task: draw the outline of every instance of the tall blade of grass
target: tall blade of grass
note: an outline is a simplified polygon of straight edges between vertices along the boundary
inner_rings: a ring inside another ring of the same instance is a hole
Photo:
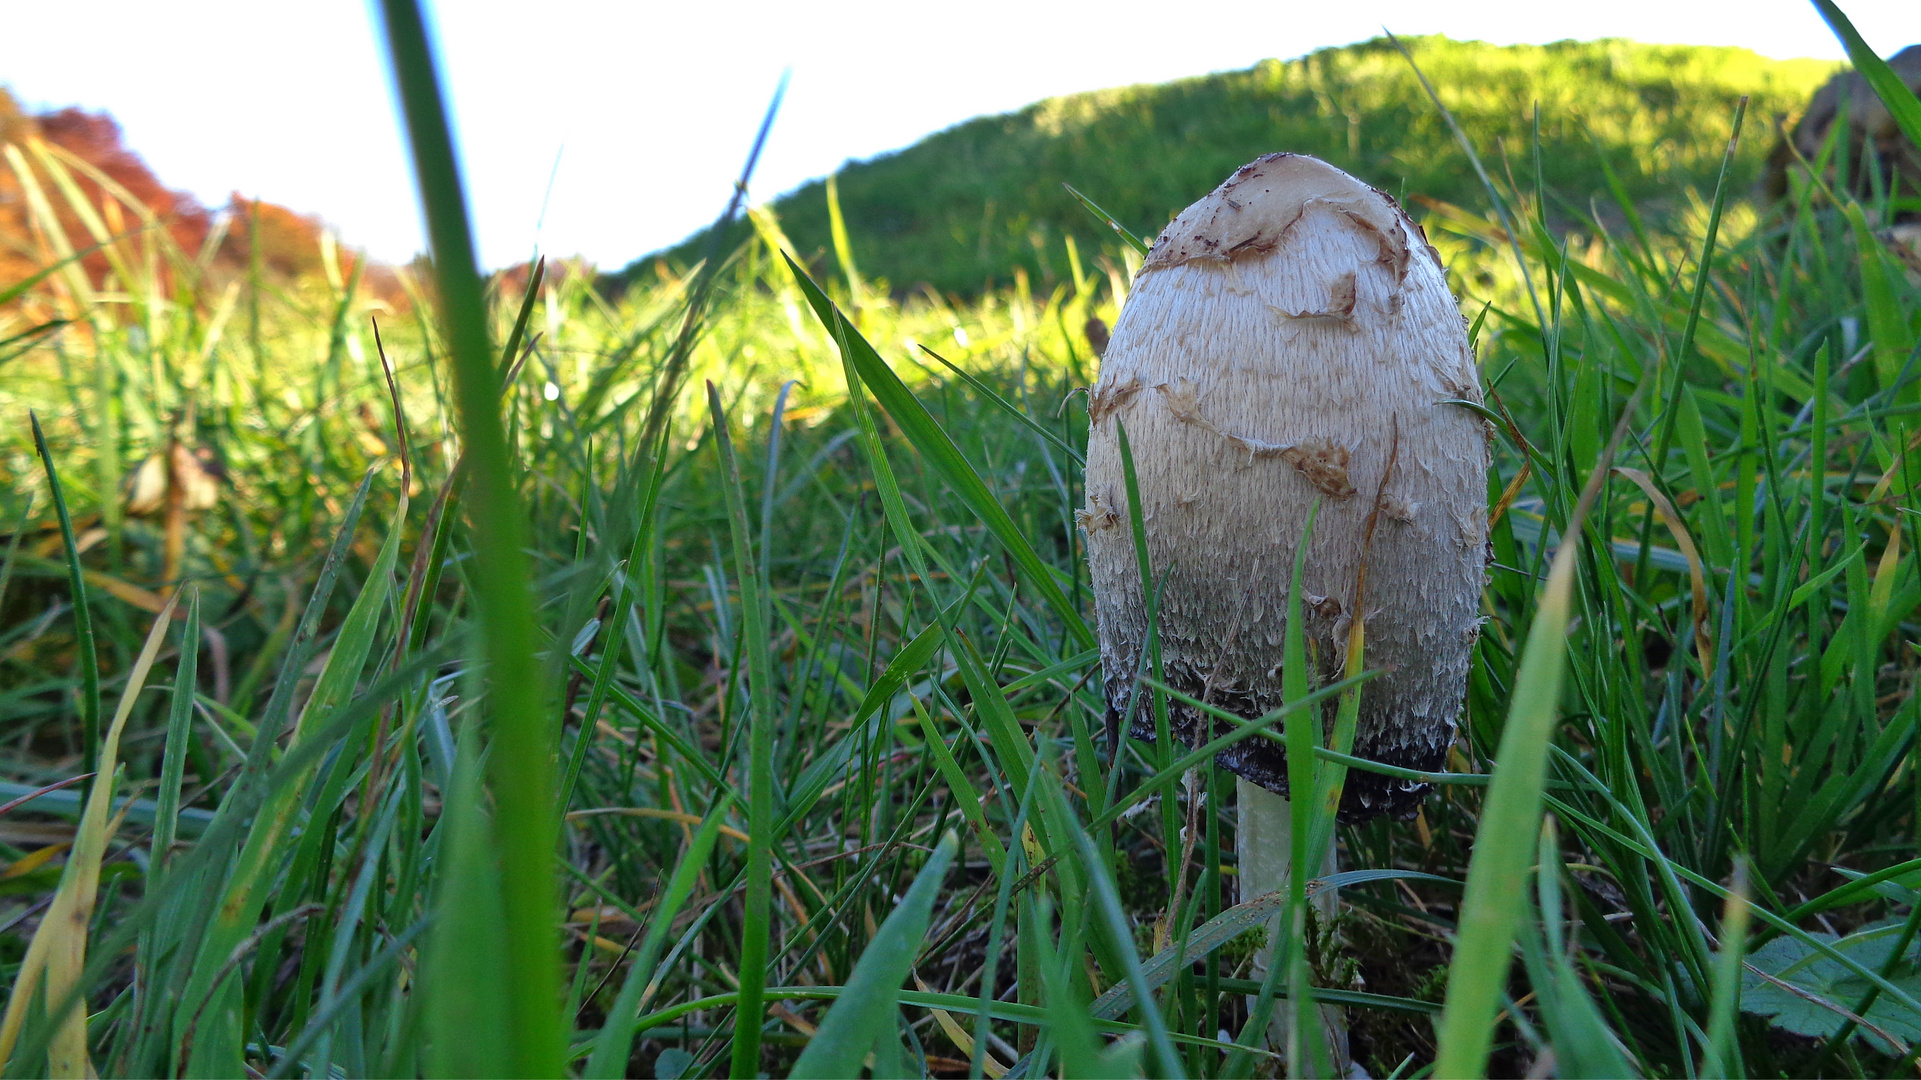
[[[1322,717],[1318,710],[1295,709],[1285,723],[1289,788],[1289,851],[1286,953],[1289,1021],[1286,1055],[1290,1077],[1327,1073],[1327,1051],[1313,997],[1312,975],[1307,956],[1307,879],[1321,863],[1320,853],[1312,849],[1312,839],[1321,829],[1319,817],[1327,811],[1324,801],[1315,799],[1317,770],[1323,768],[1314,757],[1321,739]],[[1303,601],[1305,567],[1320,503],[1318,497],[1311,503],[1297,548],[1287,602],[1287,620],[1283,645],[1283,702],[1290,705],[1304,699],[1311,690],[1305,636]],[[1279,963],[1282,957],[1276,954],[1270,962]]]
[[[621,585],[608,617],[612,620],[602,652],[601,664],[591,680],[589,698],[579,726],[575,748],[562,777],[557,805],[563,813],[568,808],[592,743],[600,715],[610,693],[615,689],[614,675],[626,638],[628,614],[641,594],[635,580],[645,575],[647,556],[657,536],[659,501],[668,466],[663,442],[647,450],[639,459],[648,463],[647,484],[638,509],[636,527],[626,560],[619,567]],[[763,549],[760,567],[763,579],[767,576],[768,554]],[[764,508],[763,523],[771,515],[771,508]],[[775,440],[778,436],[779,412],[777,407]]]
[[[1736,1032],[1749,913],[1746,864],[1738,860],[1724,909],[1719,949],[1715,961],[1707,1044],[1703,1048],[1702,1075],[1709,1077],[1743,1075],[1736,1068],[1740,1061],[1740,1049]]]
[[[166,636],[174,605],[172,598],[160,612],[133,667],[114,716],[94,762],[98,779],[86,800],[86,808],[57,891],[21,962],[4,1018],[0,1020],[0,1064],[9,1064],[30,1004],[39,999],[36,991],[44,973],[46,1018],[55,1026],[48,1048],[48,1072],[53,1077],[85,1078],[95,1075],[88,1057],[87,1015],[82,994],[88,939],[99,888],[101,862],[110,839],[108,818],[122,732]]]
[[[1061,1064],[1060,1075],[1089,1080],[1130,1080],[1138,1075],[1142,1045],[1138,1039],[1127,1039],[1115,1045],[1116,1058],[1107,1058],[1087,1009],[1087,1004],[1067,970],[1075,957],[1064,947],[1057,956],[1051,944],[1042,939],[1040,957],[1049,1035],[1057,1047]],[[1052,922],[1052,903],[1046,901],[1036,905],[1039,924],[1047,925]]]
[[[1908,140],[1917,147],[1921,147],[1921,101],[1902,79],[1864,40],[1839,6],[1831,0],[1812,0],[1813,4],[1846,49],[1851,62],[1885,105]]]
[[[1515,931],[1525,910],[1524,882],[1534,848],[1533,833],[1539,818],[1548,744],[1552,736],[1567,657],[1566,626],[1569,620],[1579,535],[1570,528],[1554,560],[1531,627],[1512,694],[1512,702],[1473,849],[1440,1027],[1436,1076],[1477,1077],[1484,1075],[1499,1001],[1506,985]]]
[[[55,465],[36,413],[30,410],[29,415],[36,449],[42,461],[52,496],[66,556],[76,641],[76,664],[80,681],[78,705],[82,729],[84,761],[93,762],[98,758],[100,696],[98,663],[89,601],[71,517]],[[95,781],[85,781],[81,791],[82,802],[86,802]]]
[[[433,621],[422,608],[430,610],[445,566],[468,471],[464,463],[457,462],[440,489],[430,510],[409,576],[408,592],[403,608],[406,652],[413,653],[424,647]]]
[[[546,257],[542,256],[537,260],[529,276],[519,309],[507,340],[502,348],[497,369],[503,382],[514,369],[522,345],[526,338],[526,332],[545,274]]]
[[[1130,528],[1140,586],[1146,633],[1141,664],[1156,684],[1166,681],[1159,617],[1160,585],[1166,581],[1165,571],[1158,581],[1153,571],[1135,462],[1125,425],[1117,418],[1117,435]],[[1159,770],[1176,754],[1166,693],[1154,689],[1151,702],[1155,736],[1152,759]],[[1163,847],[1168,853],[1181,850],[1178,812],[1173,798],[1163,798],[1160,808]],[[1138,688],[1130,694],[1126,715],[1111,734],[1115,743],[1107,749],[1115,769],[1119,768],[1120,741],[1127,738],[1140,705]],[[1178,872],[1168,876],[1168,917],[1172,919],[1182,884]]]
[[[919,347],[966,383],[986,400],[996,405],[1000,410],[1047,442],[1061,449],[1079,466],[1085,466],[1084,454],[1068,442],[1036,421],[1025,412],[997,392],[981,378],[960,368],[924,344]]]
[[[1149,246],[1121,224],[1091,199],[1068,183],[1063,182],[1062,187],[1087,210],[1111,228],[1129,247],[1142,256],[1149,254]]]
[[[849,308],[854,320],[858,325],[864,305],[864,288],[854,258],[838,195],[837,173],[830,173],[825,181],[825,194],[829,218],[830,236],[835,254],[848,289]]]
[[[1340,695],[1330,737],[1331,747],[1314,747],[1316,758],[1326,763],[1317,770],[1318,813],[1315,834],[1309,848],[1313,858],[1318,859],[1331,848],[1339,808],[1343,795],[1349,766],[1340,759],[1351,756],[1358,728],[1361,686],[1357,684]],[[1343,669],[1344,681],[1364,674],[1365,640],[1365,619],[1354,619],[1350,624]],[[1363,602],[1366,595],[1366,568],[1363,564],[1358,576],[1356,591],[1357,605]]]
[[[330,913],[334,922],[333,939],[326,951],[326,970],[320,986],[317,1008],[320,1017],[330,1016],[338,1002],[341,981],[348,962],[354,955],[352,945],[368,914],[368,903],[377,875],[384,881],[383,861],[380,857],[399,817],[400,798],[391,797],[384,800],[385,808],[370,816],[377,820],[366,840],[360,867],[344,900],[336,900]],[[323,1020],[313,1020],[306,1027],[322,1029],[318,1059],[321,1068],[329,1070],[335,1060],[335,1028]],[[319,955],[320,945],[310,940],[306,948],[309,957]]]
[[[1712,280],[1712,273],[1723,212],[1731,192],[1729,179],[1734,167],[1749,98],[1744,94],[1737,102],[1712,202],[1682,334],[1672,356],[1673,384],[1662,413],[1662,422],[1652,455],[1652,474],[1657,479],[1663,477],[1667,456],[1681,412],[1680,401],[1687,385],[1686,367],[1690,353],[1694,351],[1701,315]],[[1644,524],[1644,534],[1652,528],[1651,514]],[[1646,574],[1642,564],[1637,579]]]
[[[1512,254],[1535,312],[1537,326],[1546,326],[1548,320],[1542,308],[1529,263],[1522,251],[1520,240],[1521,232],[1516,226],[1509,204],[1491,178],[1473,142],[1450,109],[1445,104],[1406,46],[1389,31],[1386,36],[1407,62],[1431,102],[1451,130],[1480,181],[1501,222],[1503,237]]]
[[[658,959],[674,920],[697,884],[711,854],[732,801],[723,795],[709,811],[706,819],[687,845],[648,923],[645,935],[636,949],[615,1004],[594,1043],[592,1055],[581,1076],[594,1080],[612,1080],[625,1075],[634,1034],[633,1020],[645,1005],[645,996],[653,988]]]
[[[1122,960],[1126,981],[1134,990],[1134,997],[1155,1063],[1154,1076],[1177,1079],[1185,1075],[1180,1060],[1173,1049],[1160,1006],[1155,1000],[1135,946],[1131,928],[1118,894],[1089,833],[1076,826],[1072,839],[1085,866],[1092,889],[1094,913],[1102,922]]]
[[[642,425],[638,446],[644,452],[651,453],[667,429],[694,346],[704,322],[712,290],[721,266],[722,246],[742,206],[761,153],[783,101],[789,74],[783,72],[765,113],[748,156],[722,214],[709,229],[707,249],[688,297],[674,344],[655,382],[648,412]]]
[[[1283,1054],[1291,1077],[1318,1074],[1326,1069],[1326,1049],[1313,996],[1307,953],[1307,879],[1320,864],[1309,849],[1319,827],[1317,819],[1316,754],[1322,720],[1321,710],[1298,707],[1311,695],[1304,621],[1302,580],[1320,503],[1318,497],[1310,506],[1296,550],[1289,589],[1282,652],[1283,708],[1288,709],[1284,732],[1290,793],[1286,800],[1245,781],[1238,784],[1237,842],[1241,855],[1241,880],[1244,893],[1272,889],[1285,877],[1286,900],[1279,918],[1270,924],[1266,974],[1226,1071],[1239,1076],[1252,1064],[1247,1050],[1267,1040],[1275,993],[1285,986]],[[1282,850],[1275,849],[1283,815],[1288,838]]]
[[[1898,299],[1899,291],[1896,281],[1901,273],[1892,266],[1881,240],[1870,226],[1860,203],[1850,199],[1842,210],[1856,241],[1862,282],[1862,297],[1874,350],[1874,366],[1882,389],[1904,403],[1911,403],[1921,397],[1921,389],[1911,382],[1903,385],[1902,376],[1910,361],[1914,335],[1909,329],[1907,315]],[[1891,417],[1896,442],[1913,426],[1911,416]]]
[[[736,1017],[731,1072],[736,1078],[751,1078],[759,1072],[760,1029],[764,1019],[760,993],[766,979],[771,917],[771,876],[774,815],[773,740],[778,719],[774,696],[772,663],[764,589],[748,524],[739,467],[717,387],[709,381],[707,391],[721,473],[720,481],[727,510],[740,597],[741,619],[740,649],[745,650],[749,667],[748,804],[750,838],[744,900],[746,909],[741,947],[740,1006]]]
[[[500,411],[500,382],[487,341],[486,312],[462,183],[430,44],[417,0],[382,0],[390,62],[407,126],[435,268],[443,327],[453,368],[464,453],[469,461],[475,556],[474,587],[488,668],[492,744],[490,762],[497,816],[504,932],[505,985],[444,985],[438,992],[502,996],[507,1015],[509,1056],[501,1070],[532,1076],[558,1075],[562,1044],[553,855],[559,834],[545,687],[535,653],[538,643],[527,558],[528,524],[519,498]],[[474,896],[455,894],[442,897],[451,907],[478,902]]]
[[[1540,904],[1541,927],[1526,926],[1522,934],[1523,952],[1532,985],[1540,1002],[1540,1016],[1549,1034],[1559,1074],[1568,1077],[1620,1077],[1642,1075],[1629,1064],[1575,970],[1563,932],[1565,920],[1560,876],[1563,866],[1554,819],[1549,816],[1542,821],[1535,888]]]
[[[946,782],[963,817],[973,829],[995,874],[1005,875],[1007,855],[1006,848],[987,820],[979,792],[947,745],[924,706],[915,698],[912,703],[917,720],[922,730],[928,752],[934,757],[937,769]]]
[[[946,873],[960,847],[958,837],[952,831],[946,832],[898,905],[889,914],[860,957],[839,996],[788,1075],[796,1080],[829,1080],[860,1075],[864,1056],[881,1041],[898,1042],[897,1027],[902,987],[925,938],[934,902],[944,885]],[[959,1007],[970,1005],[962,998]]]
[[[183,626],[156,805],[156,813],[148,874],[150,887],[162,881],[177,832],[181,793],[188,742],[191,738],[200,631],[200,595],[196,589],[189,601]]]
[[[1623,411],[1614,434],[1574,508],[1542,589],[1511,692],[1511,703],[1473,847],[1440,1027],[1436,1075],[1476,1077],[1484,1074],[1498,1005],[1504,993],[1515,933],[1526,907],[1524,884],[1540,814],[1546,767],[1567,660],[1567,639],[1582,526],[1609,473],[1609,465],[1647,385],[1645,380]]]
[[[351,553],[355,533],[376,472],[371,468],[362,478],[344,512],[312,590],[286,648],[272,692],[264,709],[235,790],[258,783],[273,767],[273,756],[292,710],[301,677],[312,658],[309,651],[326,614],[343,565]],[[221,812],[226,813],[225,800]]]
[[[189,600],[181,638],[155,808],[145,891],[151,896],[166,884],[171,858],[179,828],[181,795],[189,740],[194,738],[192,727],[200,634],[200,593],[196,588]],[[163,937],[170,948],[175,936],[150,930],[143,932],[135,955],[142,960],[140,975],[150,988],[161,985],[159,958],[164,954]],[[143,1050],[134,1060],[143,1061],[145,1044],[158,1030],[167,1004],[152,990],[141,999],[134,1028]]]

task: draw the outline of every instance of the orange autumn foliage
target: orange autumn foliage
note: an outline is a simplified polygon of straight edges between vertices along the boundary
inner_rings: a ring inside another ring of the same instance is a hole
[[[81,194],[116,240],[142,231],[139,217],[122,204],[126,199],[150,211],[183,261],[203,260],[216,277],[249,273],[256,261],[265,276],[291,281],[322,275],[322,223],[318,217],[234,193],[219,212],[202,206],[189,194],[169,189],[123,140],[119,126],[109,115],[70,108],[42,114],[27,113],[5,89],[0,87],[0,146],[11,145],[34,172],[67,242],[77,251],[96,246],[85,219],[36,163],[32,145],[40,141],[58,158],[63,152],[105,178],[106,185],[82,167],[68,170]],[[11,163],[0,162],[0,289],[36,273],[55,259],[54,239],[36,228],[25,188]],[[392,268],[372,262],[361,272],[366,290],[396,308],[406,307],[407,297]],[[105,254],[96,250],[80,260],[90,282],[101,287],[112,270]],[[361,255],[344,249],[339,252],[341,274],[351,276]],[[215,251],[205,251],[223,216],[227,225]],[[160,272],[170,274],[176,269],[163,265]]]

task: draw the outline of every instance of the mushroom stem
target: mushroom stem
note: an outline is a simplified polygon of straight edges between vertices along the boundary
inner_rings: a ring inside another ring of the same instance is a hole
[[[1289,800],[1245,779],[1237,779],[1237,846],[1241,900],[1287,889],[1292,868],[1290,836],[1291,809]],[[1337,1075],[1347,1076],[1352,1068],[1344,1013],[1339,1007],[1325,1004],[1318,1006],[1325,1042]],[[1255,954],[1255,979],[1263,977],[1273,956],[1273,944],[1284,931],[1281,914],[1276,914],[1267,924],[1267,944]],[[1322,926],[1329,925],[1338,913],[1338,891],[1330,886],[1312,895],[1309,899]],[[1270,1049],[1286,1046],[1290,1013],[1287,1009],[1275,1009],[1267,1035]],[[1333,844],[1327,847],[1322,875],[1332,874],[1338,868]]]

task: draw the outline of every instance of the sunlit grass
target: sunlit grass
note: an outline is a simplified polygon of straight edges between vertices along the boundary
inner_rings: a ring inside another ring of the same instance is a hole
[[[1332,927],[1308,920],[1306,898],[1237,895],[1230,790],[1197,753],[1131,742],[1110,762],[1076,510],[1094,317],[1112,324],[1139,256],[1118,245],[1076,247],[1072,280],[1023,276],[973,299],[881,289],[846,255],[804,264],[763,207],[745,244],[721,252],[664,441],[647,445],[642,423],[677,346],[700,269],[670,265],[613,293],[580,266],[459,282],[457,236],[393,311],[347,274],[302,283],[219,273],[154,230],[61,235],[59,156],[30,147],[7,158],[42,191],[43,278],[0,315],[0,337],[67,320],[0,370],[0,407],[22,420],[3,454],[9,539],[0,595],[0,798],[21,796],[94,769],[125,812],[57,790],[0,817],[0,975],[17,993],[13,1074],[187,1075],[571,1071],[595,1075],[843,1074],[990,1075],[1273,1074],[1285,1055],[1261,1044],[1277,991],[1345,1008],[1358,1060],[1372,1071],[1524,1071],[1553,1053],[1562,1074],[1896,1072],[1920,1027],[1914,611],[1921,603],[1910,453],[1921,299],[1864,223],[1813,185],[1792,222],[1731,200],[1705,267],[1712,193],[1675,193],[1673,213],[1548,225],[1553,192],[1499,186],[1512,232],[1488,202],[1417,205],[1477,333],[1494,443],[1492,559],[1462,741],[1417,820],[1336,828],[1305,799],[1296,848],[1336,837],[1342,914]],[[212,505],[138,511],[122,495],[169,443],[217,450],[226,470]],[[1367,688],[1361,648],[1344,683],[1289,687],[1290,710],[1228,734],[1307,746]],[[84,947],[72,998],[15,979],[34,933]],[[135,686],[119,741],[91,749],[89,673],[106,701]],[[73,525],[69,552],[24,414],[39,411]],[[94,918],[59,935],[45,912],[84,910],[78,883],[99,856]],[[1265,988],[1251,963],[1272,916],[1289,925]],[[103,279],[63,259],[101,241],[114,253]],[[1316,751],[1320,786],[1358,760]],[[398,376],[390,398],[370,319]],[[76,568],[91,623],[73,619]]]

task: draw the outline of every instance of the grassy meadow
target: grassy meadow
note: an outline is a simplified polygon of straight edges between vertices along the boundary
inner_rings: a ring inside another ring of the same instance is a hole
[[[1082,541],[1076,526],[1094,317],[1112,325],[1140,256],[1091,216],[1093,241],[1042,243],[1052,276],[1007,262],[1007,283],[966,296],[863,279],[869,252],[836,228],[824,252],[788,241],[781,207],[743,208],[703,259],[663,262],[616,287],[575,265],[479,276],[419,14],[400,0],[382,6],[437,258],[400,275],[408,303],[378,301],[336,251],[299,281],[220,269],[57,149],[7,146],[45,274],[7,287],[0,309],[0,455],[0,985],[10,987],[0,1046],[8,1075],[1278,1076],[1333,1068],[1313,1035],[1269,1047],[1267,1016],[1337,1005],[1369,1075],[1910,1075],[1921,1052],[1920,506],[1921,290],[1875,233],[1891,206],[1799,181],[1787,209],[1753,206],[1744,166],[1772,133],[1730,96],[1687,152],[1710,162],[1703,182],[1601,204],[1558,184],[1544,141],[1505,139],[1483,186],[1420,211],[1472,327],[1495,433],[1486,611],[1457,748],[1417,818],[1347,827],[1302,799],[1303,834],[1332,838],[1339,872],[1282,897],[1237,889],[1232,778],[1184,747],[1107,743]],[[1364,654],[1350,680],[1313,688],[1230,736],[1312,742],[1366,690]],[[1314,745],[1317,785],[1371,765]],[[1339,915],[1307,919],[1306,892],[1338,886]],[[1500,137],[1463,118],[1462,162]],[[1303,916],[1305,934],[1267,939],[1274,915]]]

